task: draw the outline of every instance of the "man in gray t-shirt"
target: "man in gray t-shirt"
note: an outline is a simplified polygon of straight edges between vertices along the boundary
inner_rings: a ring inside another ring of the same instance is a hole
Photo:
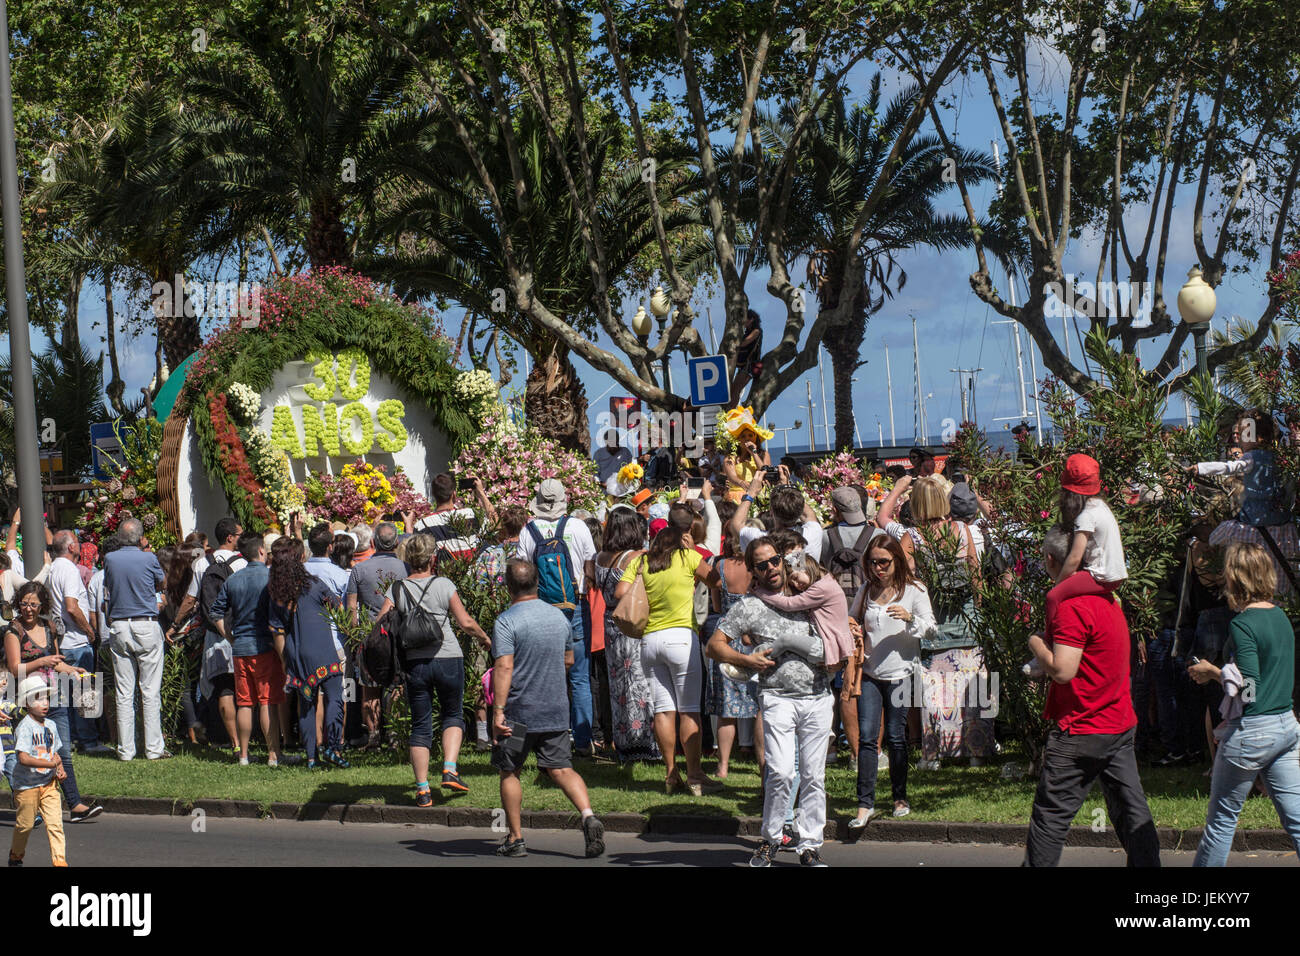
[[[784,612],[768,606],[755,594],[743,596],[728,612],[709,641],[706,654],[715,660],[759,672],[760,700],[767,771],[762,824],[763,838],[750,860],[751,867],[768,867],[780,845],[791,792],[798,776],[797,848],[802,866],[824,866],[819,853],[826,821],[825,764],[833,713],[830,674],[825,667],[823,644],[804,613]],[[768,537],[761,537],[748,546],[745,559],[756,591],[780,592],[785,588],[785,562]],[[759,649],[746,656],[730,647],[729,640],[746,637]],[[779,641],[782,648],[769,661],[770,646]],[[796,773],[796,752],[800,769]]]
[[[536,753],[538,768],[547,773],[580,812],[587,858],[604,853],[603,826],[592,812],[584,780],[572,767],[566,669],[574,664],[570,621],[561,611],[537,598],[537,566],[530,561],[511,559],[507,564],[504,578],[513,603],[495,622],[493,646],[493,765],[499,770],[501,796],[509,831],[496,853],[509,858],[527,856],[521,828],[522,794],[520,771],[529,753]]]

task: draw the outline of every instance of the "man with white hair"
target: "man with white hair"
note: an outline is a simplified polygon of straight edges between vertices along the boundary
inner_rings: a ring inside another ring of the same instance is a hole
[[[171,757],[165,748],[160,715],[164,652],[164,637],[158,622],[157,594],[162,590],[165,577],[155,554],[142,550],[143,525],[137,518],[129,518],[121,523],[117,534],[123,545],[105,557],[105,586],[116,699],[119,759],[130,762],[136,754],[135,715],[135,693],[137,682],[140,687],[147,759],[153,760]]]
[[[81,545],[74,531],[60,530],[54,534],[51,547],[53,558],[47,580],[53,609],[61,614],[65,633],[60,642],[60,651],[68,664],[90,672],[95,670],[94,634],[96,629],[88,595],[76,562],[80,555]],[[70,743],[85,751],[99,752],[98,736],[94,721],[84,717],[73,707],[70,711]]]
[[[354,566],[367,560],[374,555],[375,550],[372,546],[373,534],[371,527],[363,523],[358,523],[347,530],[355,537],[356,545],[353,560]]]

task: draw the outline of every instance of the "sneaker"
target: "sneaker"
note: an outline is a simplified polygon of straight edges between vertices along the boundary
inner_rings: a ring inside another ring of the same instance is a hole
[[[441,785],[442,788],[456,792],[463,793],[468,792],[470,788],[463,783],[458,773],[454,771],[446,771],[442,772]]]
[[[361,735],[351,738],[346,741],[346,746],[351,749],[360,748],[366,745],[369,739],[368,735],[362,733]]]
[[[799,853],[799,862],[801,866],[827,868],[828,864],[824,862],[820,856],[819,850],[815,849],[808,849]]]
[[[585,818],[582,823],[582,827],[585,845],[585,857],[594,858],[602,855],[605,851],[604,834],[604,827],[600,820],[593,815]]]
[[[416,796],[416,803],[417,807],[428,808],[433,805],[433,801],[431,789],[426,787],[418,790]]]
[[[798,840],[798,836],[792,824],[788,824],[783,825],[780,850],[793,850]]]
[[[8,860],[8,867],[19,867],[23,866],[23,860],[20,858],[17,859],[11,856],[10,856]]]
[[[246,756],[238,756],[238,762],[240,766],[246,766],[250,765],[250,759]]]
[[[1179,766],[1187,762],[1187,758],[1185,754],[1180,753],[1176,754],[1167,754],[1163,757],[1152,762],[1154,766],[1163,768]]]
[[[486,739],[476,741],[475,746],[476,751],[481,752],[491,752],[493,745],[491,740]]]
[[[172,758],[174,754],[164,749],[158,756],[147,757],[148,760],[159,760]]]
[[[94,755],[116,753],[115,749],[100,743],[96,743],[87,747],[83,748],[82,752],[88,755]]]
[[[320,756],[323,761],[341,769],[351,769],[351,764],[336,747],[325,748],[321,753]]]
[[[33,825],[33,829],[40,827],[44,822],[43,815],[38,812],[34,819]]]
[[[880,811],[873,807],[868,809],[865,817],[855,817],[848,822],[848,828],[852,831],[860,830],[866,827],[871,820],[880,815]]]
[[[309,758],[306,763],[306,769],[311,770],[316,769],[319,765],[317,760]]]
[[[514,858],[527,857],[527,851],[524,839],[522,838],[512,841],[507,838],[496,849],[496,855],[504,857]]]
[[[896,801],[893,816],[897,818],[905,817],[910,814],[910,805],[905,801]]]
[[[761,841],[754,851],[749,862],[749,866],[755,868],[765,868],[771,866],[776,853],[777,849],[774,845],[766,841]]]
[[[103,806],[92,802],[85,811],[79,812],[71,812],[70,819],[71,823],[80,823],[94,818],[101,814],[104,810]]]

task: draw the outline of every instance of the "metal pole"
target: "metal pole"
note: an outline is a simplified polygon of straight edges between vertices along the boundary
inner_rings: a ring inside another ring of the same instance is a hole
[[[809,413],[808,423],[810,438],[810,451],[816,451],[815,440],[815,428],[813,416],[814,408],[812,400],[811,385],[810,381],[806,380],[807,397]]]
[[[819,344],[818,351],[818,366],[822,403],[824,444],[828,450],[834,447],[829,434],[829,428],[822,356],[822,348]]]
[[[1186,389],[1184,387],[1183,392],[1185,411],[1185,423],[1187,427],[1191,426],[1192,422],[1191,418],[1190,403]],[[1180,373],[1186,372],[1186,359],[1185,354],[1180,353]]]
[[[887,374],[887,388],[890,420],[891,426],[891,444],[896,447],[897,443],[896,437],[894,413],[892,389],[892,376],[890,366],[888,347],[884,344],[884,349]]]
[[[17,488],[22,517],[24,575],[31,580],[43,568],[45,552],[43,511],[33,373],[25,283],[25,268],[22,244],[22,227],[17,175],[16,139],[13,115],[7,4],[0,0],[0,91],[0,207],[3,211],[4,254],[6,273],[6,304],[9,322]]]
[[[714,329],[711,320],[711,312],[708,306],[706,306],[706,322],[707,320],[710,336],[711,352],[716,355],[718,351]]]
[[[1206,335],[1205,323],[1197,323],[1193,328],[1198,375],[1205,379],[1209,377],[1207,362]]]

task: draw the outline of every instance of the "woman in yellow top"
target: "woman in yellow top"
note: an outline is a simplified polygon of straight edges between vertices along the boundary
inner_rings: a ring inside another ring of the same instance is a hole
[[[744,441],[738,445],[737,453],[726,457],[723,462],[723,471],[728,480],[728,487],[726,493],[726,500],[739,504],[749,485],[759,468],[770,466],[770,454],[753,441]]]
[[[684,785],[695,797],[722,785],[705,777],[701,765],[700,715],[704,670],[700,646],[694,627],[694,597],[696,581],[716,587],[718,573],[703,562],[690,533],[694,516],[690,508],[677,503],[670,509],[667,526],[652,539],[648,552],[630,561],[614,594],[620,600],[632,587],[638,573],[642,573],[649,606],[649,616],[641,650],[643,671],[649,681],[654,704],[654,731],[666,768],[665,789],[670,794]],[[677,769],[675,756],[680,718],[680,741],[687,762],[687,777],[684,783]]]

